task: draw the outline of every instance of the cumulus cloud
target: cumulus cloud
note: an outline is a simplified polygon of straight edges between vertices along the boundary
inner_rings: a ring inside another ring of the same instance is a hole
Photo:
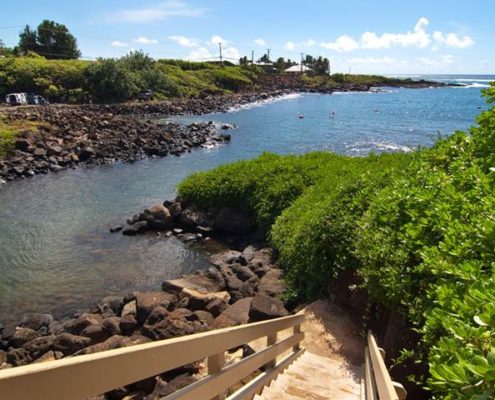
[[[296,44],[295,43],[291,41],[287,41],[285,44],[285,48],[288,50],[295,50],[296,46]]]
[[[347,35],[339,36],[335,42],[322,42],[321,45],[324,48],[334,50],[340,52],[348,52],[356,49],[359,47],[359,43],[351,37]]]
[[[455,64],[455,60],[454,56],[450,54],[446,54],[435,58],[421,57],[418,60],[421,64],[432,67],[441,67],[450,65]]]
[[[128,47],[128,44],[124,42],[117,40],[115,40],[111,42],[111,46],[116,47]]]
[[[292,51],[298,49],[306,49],[311,47],[315,45],[316,43],[317,42],[312,39],[308,39],[300,42],[287,41],[285,44],[285,48]]]
[[[185,36],[177,35],[170,35],[172,36],[168,36],[168,39],[173,41],[180,45],[180,46],[190,48],[199,47],[199,46],[196,40]]]
[[[388,49],[396,46],[409,47],[416,47],[422,49],[429,47],[434,42],[433,50],[435,50],[440,46],[455,48],[464,48],[474,45],[474,40],[468,36],[459,37],[454,33],[444,33],[440,31],[435,31],[432,35],[426,31],[430,21],[425,17],[421,17],[414,26],[413,30],[402,33],[387,33],[379,34],[369,31],[363,32],[358,40],[346,34],[340,36],[333,42],[322,42],[321,47],[341,52],[346,52],[358,49]]]
[[[228,47],[223,50],[223,56],[225,59],[229,59],[229,61],[234,61],[232,62],[238,61],[241,56],[240,52],[234,47]]]
[[[266,45],[266,44],[265,40],[264,40],[260,38],[253,40],[254,44],[261,47],[265,47]]]
[[[204,8],[200,8],[191,6],[181,0],[168,0],[170,1],[161,2],[150,7],[142,8],[127,9],[121,10],[112,15],[110,15],[108,19],[112,22],[135,23],[143,23],[160,21],[172,17],[201,17],[207,10]]]
[[[221,37],[222,36],[216,35],[210,39],[210,44],[218,46],[219,43],[223,44],[221,45],[226,45],[228,42]]]
[[[195,61],[202,61],[209,60],[213,59],[213,56],[207,48],[203,47],[201,47],[196,50],[192,51],[187,58],[188,60]]]
[[[389,65],[402,64],[406,62],[404,61],[389,57],[359,57],[347,59],[347,63],[351,65]]]
[[[451,33],[445,34],[440,31],[436,31],[433,33],[433,37],[436,43],[445,45],[446,47],[463,49],[472,46],[474,42],[472,38],[468,36],[459,37],[455,33]]]
[[[150,39],[144,36],[140,36],[140,37],[133,39],[133,43],[144,44],[144,45],[157,44],[159,40],[155,39]]]

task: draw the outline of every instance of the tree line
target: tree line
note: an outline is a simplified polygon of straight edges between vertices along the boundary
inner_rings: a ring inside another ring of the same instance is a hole
[[[298,64],[298,62],[282,57],[278,57],[273,63],[270,59],[269,56],[266,52],[264,55],[255,61],[259,64],[264,64],[266,68],[267,72],[283,73],[287,69]],[[330,75],[330,61],[328,58],[320,56],[317,58],[311,55],[306,55],[302,62],[303,66],[310,68],[310,73],[317,75]],[[239,64],[246,66],[251,63],[247,56],[244,56],[239,59]]]

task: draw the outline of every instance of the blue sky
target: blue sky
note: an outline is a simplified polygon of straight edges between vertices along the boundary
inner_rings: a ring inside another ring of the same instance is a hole
[[[156,58],[179,58],[197,60],[213,59],[218,56],[218,43],[222,42],[224,57],[235,60],[242,55],[250,56],[253,49],[257,58],[269,47],[271,59],[282,56],[298,60],[301,53],[330,57],[333,72],[350,70],[357,73],[495,73],[495,0],[459,1],[417,1],[299,0],[200,1],[192,0],[145,1],[113,0],[87,0],[83,1],[39,0],[9,1],[1,0],[0,37],[9,47],[17,44],[19,31],[27,24],[35,27],[45,17],[66,24],[77,39],[84,58],[93,59],[97,57],[120,56],[134,49],[141,49]]]

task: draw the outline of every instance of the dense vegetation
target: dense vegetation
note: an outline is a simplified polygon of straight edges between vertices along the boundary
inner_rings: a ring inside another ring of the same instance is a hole
[[[413,356],[418,360],[427,360],[430,374],[425,384],[434,394],[434,398],[455,399],[495,399],[495,189],[495,107],[479,115],[478,124],[466,132],[458,132],[447,138],[439,140],[435,146],[412,153],[353,158],[324,153],[314,153],[301,156],[280,156],[265,154],[253,161],[243,161],[191,176],[180,185],[179,191],[181,195],[202,206],[238,205],[253,214],[280,255],[280,264],[286,269],[292,295],[308,299],[316,297],[345,269],[353,269],[360,278],[361,286],[367,290],[371,300],[387,309],[401,312],[421,334],[422,344]],[[495,85],[485,93],[493,101],[495,97]]]
[[[202,93],[224,93],[239,90],[241,86],[250,84],[259,71],[230,65],[222,67],[213,63],[194,63],[171,60],[154,60],[141,52],[134,52],[119,59],[100,59],[96,61],[70,60],[49,60],[36,54],[20,57],[11,56],[0,58],[0,96],[13,92],[34,92],[44,95],[52,101],[75,102],[85,102],[91,99],[95,101],[123,101],[135,98],[139,91],[146,89],[154,89],[157,98],[184,96],[196,96]]]

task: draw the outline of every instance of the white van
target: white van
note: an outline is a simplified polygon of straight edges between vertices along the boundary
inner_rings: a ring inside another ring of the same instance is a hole
[[[14,106],[28,104],[27,97],[26,93],[12,93],[6,95],[6,103],[12,106]]]

